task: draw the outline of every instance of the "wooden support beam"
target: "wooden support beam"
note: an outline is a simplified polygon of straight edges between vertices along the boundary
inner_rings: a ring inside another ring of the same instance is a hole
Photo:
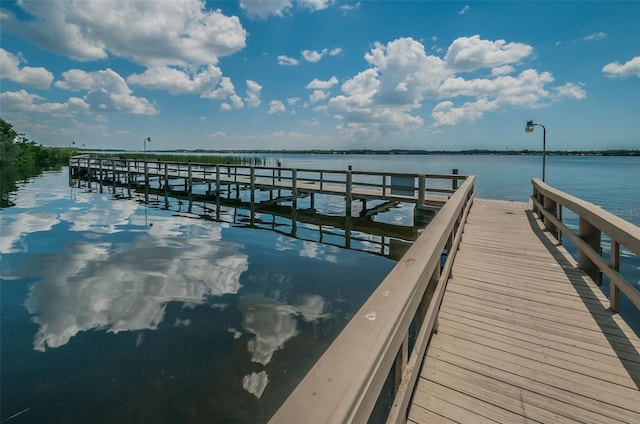
[[[350,165],[346,175],[345,197],[346,207],[346,215],[350,217],[352,212],[352,208],[353,192],[352,194],[353,186],[353,179],[351,166]]]
[[[614,281],[610,281],[610,309],[615,312],[618,312],[619,308],[619,301],[620,289],[618,285]],[[611,250],[611,268],[617,272],[619,272],[620,268],[620,245],[617,241],[612,241]]]
[[[583,217],[580,217],[579,222],[579,236],[596,252],[601,253],[601,231],[587,220]],[[597,266],[581,248],[578,257],[578,263],[581,268],[586,271],[589,276],[599,285],[602,283],[601,279],[601,275]]]

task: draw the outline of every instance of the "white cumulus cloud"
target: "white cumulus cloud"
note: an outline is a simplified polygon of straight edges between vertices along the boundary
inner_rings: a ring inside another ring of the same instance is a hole
[[[606,74],[606,76],[611,77],[619,77],[640,76],[640,56],[636,56],[625,63],[621,64],[618,62],[609,63],[603,67],[602,72]]]
[[[240,6],[245,12],[249,18],[256,19],[265,19],[270,16],[284,16],[285,12],[292,8],[292,4],[290,0],[240,0]]]
[[[314,90],[312,94],[309,97],[311,103],[315,103],[328,97],[327,93],[321,90]]]
[[[222,77],[222,72],[216,65],[210,65],[198,72],[191,74],[185,71],[173,68],[160,66],[148,68],[141,74],[132,74],[127,79],[127,83],[134,84],[149,89],[165,90],[173,94],[181,94],[185,93],[200,94],[204,94],[214,89],[218,84]]]
[[[324,81],[317,79],[312,80],[306,87],[308,89],[317,89],[326,90],[330,89],[338,83],[338,79],[334,76],[332,76],[329,80],[325,81]]]
[[[301,52],[304,59],[308,62],[315,63],[321,60],[323,56],[327,54],[328,50],[326,48],[320,51],[310,50],[304,50]]]
[[[271,16],[278,17],[282,17],[290,13],[294,8],[294,4],[298,7],[309,10],[313,12],[326,9],[333,4],[336,0],[297,0],[295,3],[290,0],[240,0],[240,6],[245,12],[250,19],[266,19]]]
[[[71,117],[79,113],[87,113],[90,109],[89,105],[82,98],[72,97],[63,103],[57,102],[46,102],[46,99],[38,95],[29,93],[23,89],[16,92],[4,92],[0,93],[0,101],[2,105],[3,113],[9,112],[30,113],[43,113],[50,114],[55,117]]]
[[[508,43],[504,40],[499,40],[493,41],[481,39],[479,35],[475,35],[471,37],[461,37],[455,40],[449,47],[445,59],[449,67],[457,71],[471,71],[482,68],[489,67],[495,67],[508,64],[517,63],[526,57],[532,54],[533,50],[531,46],[516,42]]]
[[[260,98],[260,93],[262,89],[262,86],[256,82],[251,80],[246,81],[247,86],[247,90],[245,100],[247,103],[248,107],[254,108],[260,105],[261,101]]]
[[[42,67],[38,67],[22,66],[27,61],[20,55],[17,56],[9,52],[4,49],[0,48],[0,79],[8,79],[31,87],[44,89],[49,88],[54,78],[53,73]]]
[[[335,0],[298,0],[299,5],[304,8],[314,11],[323,10],[328,8]]]
[[[565,85],[553,88],[559,97],[563,97],[577,99],[582,99],[586,98],[587,94],[585,89],[580,85],[573,83],[566,83]]]
[[[87,91],[84,101],[89,105],[92,110],[103,112],[116,111],[134,114],[151,115],[158,113],[154,105],[144,98],[132,95],[132,91],[128,86],[125,80],[116,72],[108,68],[109,69],[90,72],[76,69],[67,71],[62,74],[63,79],[55,83],[55,87],[73,91]]]
[[[171,65],[182,66],[215,64],[220,56],[231,55],[246,46],[246,32],[237,17],[224,15],[220,10],[207,9],[205,2],[200,0],[186,0],[177,2],[159,1],[104,0],[100,1],[68,0],[64,1],[41,1],[19,2],[18,4],[32,19],[23,20],[8,11],[2,11],[0,23],[5,31],[13,33],[43,48],[80,61],[105,59],[111,56],[125,58],[146,66],[164,66]]]
[[[563,99],[582,99],[586,97],[586,91],[582,85],[570,82],[553,88],[554,78],[550,72],[526,69],[516,73],[522,62],[533,54],[533,48],[525,44],[500,40],[485,40],[476,35],[469,37],[460,37],[452,42],[443,58],[427,53],[423,44],[411,38],[399,38],[384,44],[377,41],[364,57],[370,67],[343,82],[341,92],[330,99],[323,110],[340,121],[337,128],[344,134],[353,138],[365,137],[370,139],[392,132],[406,132],[424,125],[420,111],[429,100],[437,102],[431,113],[431,128],[469,122],[482,118],[485,113],[515,108],[538,108]],[[321,81],[315,80],[306,87],[320,91],[325,88]],[[473,78],[464,78],[459,74],[474,71]]]
[[[271,114],[283,112],[286,110],[285,106],[283,102],[278,100],[272,100],[270,103],[268,113]]]
[[[276,58],[278,59],[278,63],[279,65],[292,66],[296,66],[299,64],[299,60],[289,57],[285,55],[280,55]]]

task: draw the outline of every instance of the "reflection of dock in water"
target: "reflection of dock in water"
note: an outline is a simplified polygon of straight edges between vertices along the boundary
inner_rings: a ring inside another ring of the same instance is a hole
[[[142,201],[166,209],[196,217],[273,231],[292,237],[350,249],[367,251],[397,260],[401,258],[423,228],[457,188],[458,181],[465,178],[455,171],[450,175],[349,171],[340,171],[267,167],[162,162],[119,159],[103,159],[80,156],[71,158],[69,168],[70,184],[102,191],[106,189],[115,195],[130,198],[143,196]],[[413,204],[413,218],[408,217],[409,225],[383,222],[376,218],[397,208],[403,204]],[[344,199],[344,203],[327,200],[332,198]]]

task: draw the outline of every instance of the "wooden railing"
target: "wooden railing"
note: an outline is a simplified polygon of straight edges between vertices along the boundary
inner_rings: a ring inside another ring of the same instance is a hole
[[[235,165],[231,164],[213,164],[189,162],[169,162],[138,159],[96,158],[84,155],[71,157],[69,161],[70,170],[86,169],[101,182],[104,175],[110,175],[112,180],[117,180],[121,176],[129,183],[139,177],[143,177],[145,185],[149,185],[150,178],[158,182],[158,186],[169,187],[170,179],[183,179],[186,191],[191,191],[194,183],[216,184],[216,190],[220,189],[221,184],[237,183],[250,185],[252,193],[255,188],[268,186],[291,190],[293,196],[302,191],[345,195],[348,204],[357,198],[364,199],[368,197],[383,198],[392,198],[424,205],[428,195],[450,196],[458,188],[459,182],[464,180],[467,176],[457,174],[457,170],[453,170],[451,174],[432,174],[356,171],[350,170],[300,169],[280,167]]]
[[[395,384],[395,398],[388,419],[390,423],[406,422],[408,404],[419,372],[421,361],[437,321],[437,316],[467,215],[473,201],[475,176],[468,178],[441,209],[412,246],[357,313],[272,418],[270,423],[362,423],[368,420],[384,386],[392,371]],[[418,334],[410,341],[409,335],[413,322]],[[447,252],[445,264],[441,265],[441,257]]]
[[[538,179],[532,179],[533,193],[532,197],[533,209],[543,221],[546,229],[552,233],[561,244],[563,235],[569,237],[576,245],[578,249],[578,265],[588,273],[595,282],[600,283],[602,273],[608,277],[610,282],[610,309],[617,312],[619,308],[619,295],[622,291],[635,306],[640,309],[640,291],[626,280],[620,273],[620,250],[622,245],[638,257],[640,256],[640,228],[612,214],[593,204],[565,193],[546,184]],[[577,234],[563,223],[562,212],[563,207],[567,208],[579,216],[579,227]],[[603,233],[609,236],[611,242],[610,263],[607,263],[602,254],[601,246]]]

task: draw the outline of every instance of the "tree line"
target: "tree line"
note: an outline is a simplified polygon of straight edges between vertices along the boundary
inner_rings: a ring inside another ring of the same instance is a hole
[[[68,163],[69,156],[74,153],[73,149],[54,147],[46,147],[30,140],[13,128],[12,124],[0,117],[0,208],[12,206],[10,193],[17,191],[17,182],[27,180],[40,174],[45,170],[59,168]]]
[[[72,150],[67,148],[51,147],[46,147],[26,138],[24,134],[18,132],[13,128],[12,124],[0,117],[0,166],[3,171],[7,167],[32,167],[45,169],[51,167],[59,166],[68,163],[69,156],[72,154]]]

